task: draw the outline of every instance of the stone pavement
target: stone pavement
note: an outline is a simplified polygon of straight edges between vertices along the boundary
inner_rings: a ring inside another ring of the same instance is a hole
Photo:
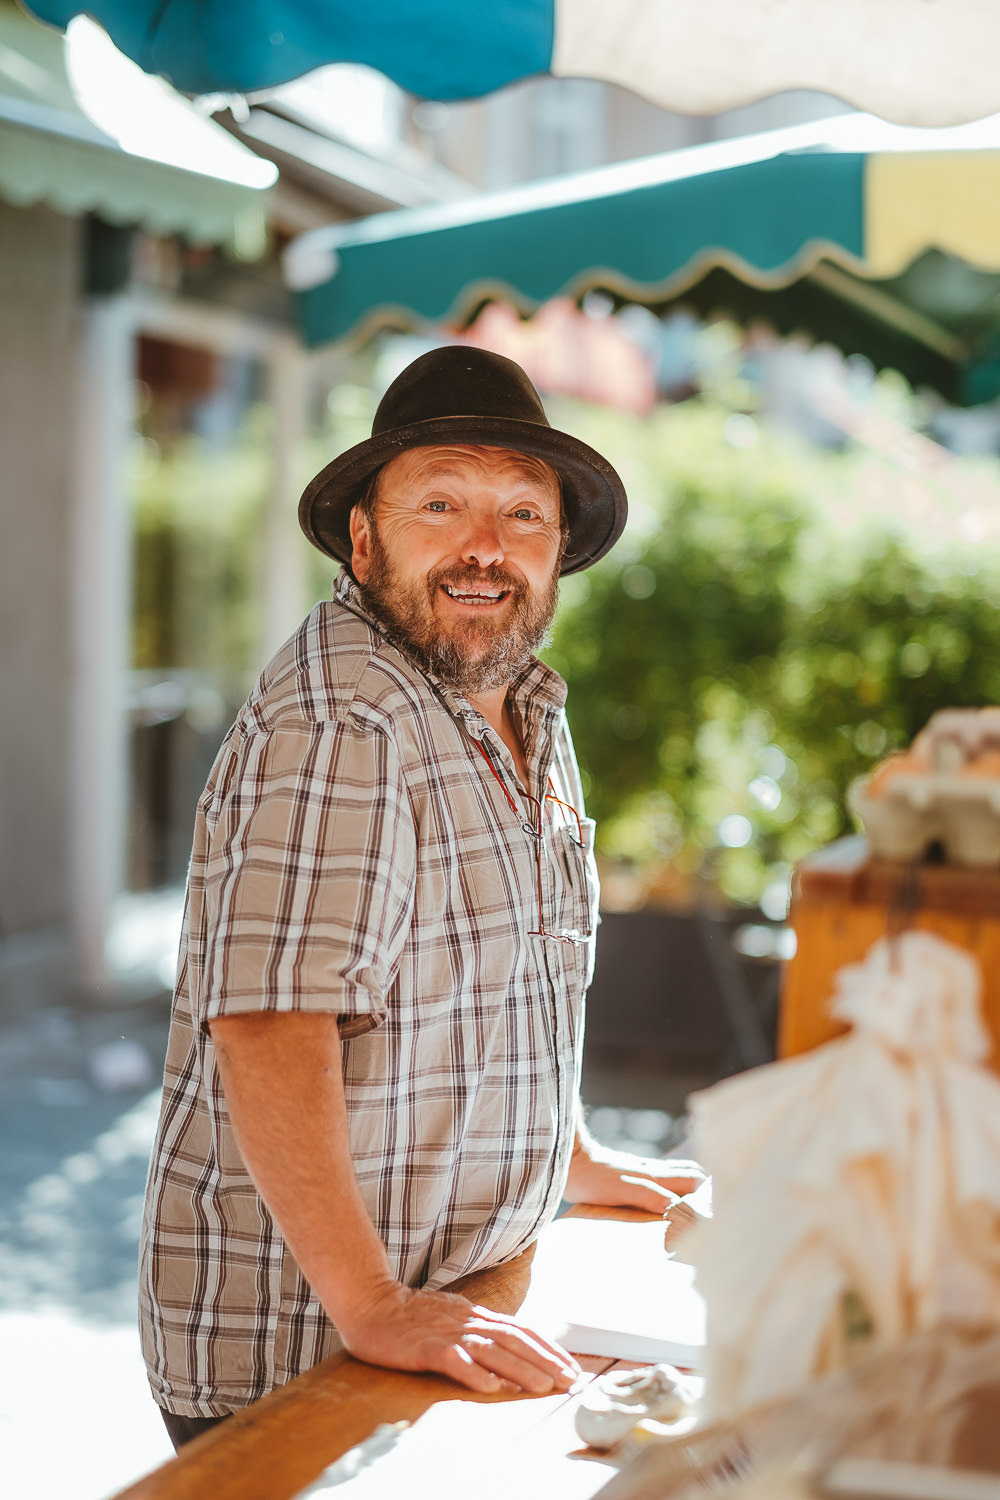
[[[0,1350],[0,1496],[14,1500],[102,1500],[172,1455],[146,1385],[135,1326],[136,1250],[148,1157],[156,1121],[169,1006],[166,995],[139,1005],[93,1012],[53,1006],[0,1024]],[[583,1096],[594,1104],[590,1122],[598,1138],[647,1153],[671,1148],[676,1122],[665,1111],[678,1095],[677,1087],[653,1074],[630,1075],[620,1069],[612,1073],[589,1070]]]

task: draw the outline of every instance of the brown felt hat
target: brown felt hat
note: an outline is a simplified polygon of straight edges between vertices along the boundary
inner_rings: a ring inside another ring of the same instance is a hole
[[[550,426],[536,390],[521,367],[505,357],[472,347],[448,346],[424,354],[408,366],[389,387],[376,410],[371,437],[332,460],[308,485],[299,503],[299,520],[304,533],[321,551],[349,565],[352,553],[348,519],[372,475],[398,454],[412,448],[451,444],[485,445],[515,450],[545,461],[560,475],[569,538],[561,569],[563,575],[586,569],[607,553],[622,533],[628,511],[623,483],[612,465],[582,441]]]

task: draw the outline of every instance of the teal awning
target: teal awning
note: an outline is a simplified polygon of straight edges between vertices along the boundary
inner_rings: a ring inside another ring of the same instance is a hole
[[[194,109],[159,80],[150,79],[117,52],[98,29],[85,20],[68,39],[30,19],[9,0],[0,0],[0,197],[19,208],[42,202],[66,214],[96,213],[111,223],[137,225],[157,235],[180,235],[195,243],[225,243],[245,259],[261,255],[266,243],[265,190],[277,172]]]
[[[958,401],[986,400],[1000,389],[1000,152],[977,144],[999,135],[990,122],[946,132],[907,131],[856,116],[634,162],[445,207],[388,214],[304,234],[286,253],[287,278],[297,292],[302,331],[307,344],[365,335],[380,325],[463,324],[486,300],[504,298],[527,313],[554,295],[580,296],[593,287],[661,311],[682,301],[704,314],[725,310],[740,319],[765,317],[782,332],[803,331],[890,366]],[[951,143],[953,150],[928,151],[926,137]]]
[[[1000,9],[993,0],[785,0],[628,0],[418,0],[386,0],[366,5],[354,0],[255,0],[251,6],[227,0],[56,0],[31,0],[31,8],[43,19],[63,25],[82,10],[95,17],[130,57],[189,93],[248,92],[272,87],[330,62],[351,62],[374,66],[415,95],[441,100],[475,97],[539,74],[614,82],[676,112],[707,115],[790,89],[816,89],[896,121],[933,126],[976,119],[1000,110]]]
[[[785,276],[812,244],[839,245],[859,259],[863,252],[862,157],[837,154],[818,158],[788,155],[725,170],[670,179],[651,165],[633,173],[618,167],[577,179],[581,193],[552,194],[549,185],[447,208],[384,215],[330,232],[322,229],[304,237],[287,263],[296,277],[310,252],[321,266],[324,249],[337,258],[334,275],[299,295],[302,327],[309,344],[339,338],[366,324],[401,320],[456,321],[488,296],[505,295],[527,311],[556,294],[578,294],[597,285],[642,302],[668,295],[677,275],[695,280],[701,259],[740,265],[760,279]]]

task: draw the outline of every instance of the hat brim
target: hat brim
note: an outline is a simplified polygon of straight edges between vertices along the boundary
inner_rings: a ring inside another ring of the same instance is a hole
[[[504,417],[455,415],[410,424],[367,439],[337,457],[314,477],[301,497],[298,514],[301,528],[310,541],[327,555],[350,566],[352,551],[349,529],[350,511],[361,497],[371,476],[398,454],[416,447],[461,444],[507,448],[546,461],[560,477],[569,536],[561,567],[562,576],[588,568],[605,555],[621,535],[627,518],[627,502],[623,482],[610,463],[585,443],[561,431],[531,421]]]

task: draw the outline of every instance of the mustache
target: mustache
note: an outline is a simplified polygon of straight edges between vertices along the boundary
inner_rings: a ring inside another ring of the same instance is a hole
[[[447,585],[458,589],[471,591],[478,587],[510,592],[517,600],[526,593],[526,585],[523,579],[506,571],[497,564],[484,569],[472,566],[458,566],[446,564],[432,570],[428,576],[428,588],[432,594],[440,587]]]

